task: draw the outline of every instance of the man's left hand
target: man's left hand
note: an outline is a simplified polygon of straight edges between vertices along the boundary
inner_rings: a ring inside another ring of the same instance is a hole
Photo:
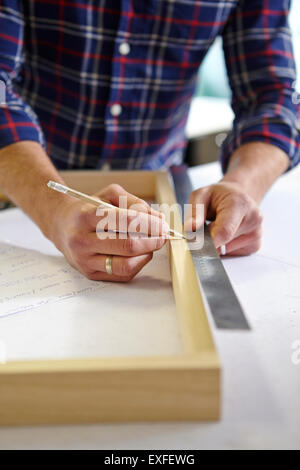
[[[221,181],[218,183],[204,187],[193,191],[190,197],[189,203],[193,205],[198,204],[204,204],[204,210],[203,219],[197,221],[193,218],[186,222],[186,229],[189,230],[198,228],[207,220],[212,221],[210,225],[210,231],[219,254],[221,245],[226,245],[226,254],[237,256],[248,255],[258,251],[261,245],[262,226],[262,216],[257,204],[254,199],[246,194],[242,187],[236,182]]]

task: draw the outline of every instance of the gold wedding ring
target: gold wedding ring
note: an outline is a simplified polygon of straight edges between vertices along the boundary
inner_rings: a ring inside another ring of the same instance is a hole
[[[107,274],[111,275],[113,274],[112,267],[112,259],[113,257],[109,255],[109,256],[106,257],[105,266]]]

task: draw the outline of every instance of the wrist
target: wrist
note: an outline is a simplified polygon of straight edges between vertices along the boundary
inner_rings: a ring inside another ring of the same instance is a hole
[[[55,194],[53,199],[51,199],[51,217],[49,217],[49,213],[47,208],[47,212],[48,213],[44,213],[40,220],[38,224],[42,231],[45,237],[52,241],[57,248],[61,250],[62,246],[62,242],[61,238],[62,229],[67,218],[67,214],[70,206],[74,204],[74,199],[67,195]],[[47,207],[47,202],[45,206]]]
[[[56,229],[60,211],[60,207],[67,202],[70,196],[60,194],[53,191],[47,187],[47,181],[52,180],[64,184],[63,179],[51,162],[41,145],[36,142],[30,141],[21,141],[0,149],[1,156],[0,161],[0,186],[9,199],[22,209],[35,222],[46,237],[53,240]]]
[[[232,184],[243,192],[247,194],[253,198],[258,204],[264,196],[265,192],[264,187],[261,183],[259,178],[252,177],[247,169],[241,164],[239,167],[231,171],[228,171],[221,180],[221,182],[230,183]]]
[[[287,170],[289,163],[289,158],[282,150],[273,145],[260,142],[252,142],[241,146],[234,152],[230,160],[227,171],[221,181],[236,183],[246,194],[251,196],[259,204],[265,194],[278,177]]]

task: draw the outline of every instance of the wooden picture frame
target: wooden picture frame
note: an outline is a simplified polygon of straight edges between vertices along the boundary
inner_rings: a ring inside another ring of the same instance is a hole
[[[0,365],[0,425],[25,425],[99,422],[201,420],[218,420],[220,416],[221,390],[221,368],[208,321],[206,307],[197,278],[186,240],[170,241],[170,268],[178,318],[185,352],[183,356],[165,357],[134,357],[50,360],[10,362]],[[176,200],[168,174],[164,172],[142,171],[115,171],[111,172],[87,171],[67,171],[62,173],[67,185],[86,193],[91,194],[110,183],[118,183],[130,192],[140,197],[161,203],[174,204]],[[179,212],[174,216],[180,218]]]

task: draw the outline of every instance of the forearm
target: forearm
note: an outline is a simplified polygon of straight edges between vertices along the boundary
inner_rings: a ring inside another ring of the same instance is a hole
[[[47,237],[51,238],[53,227],[53,222],[56,209],[62,201],[63,196],[47,188],[46,183],[51,179],[63,183],[63,180],[48,157],[41,145],[33,141],[23,141],[5,147],[0,150],[0,188],[15,204],[23,209],[40,228]]]
[[[234,152],[230,159],[227,171],[222,180],[223,181],[237,183],[244,188],[245,193],[252,197],[258,204],[269,189],[279,176],[287,170],[289,163],[289,159],[285,152],[273,145],[260,142],[253,142],[242,145]]]

